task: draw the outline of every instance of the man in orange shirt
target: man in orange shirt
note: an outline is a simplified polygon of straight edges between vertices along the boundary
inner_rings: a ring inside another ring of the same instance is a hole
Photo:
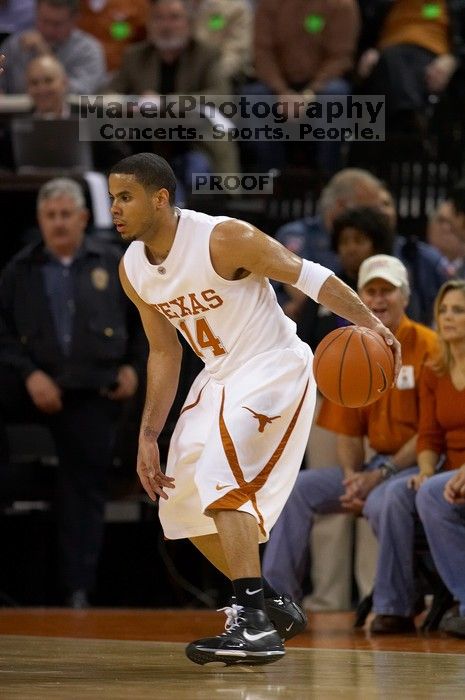
[[[403,365],[395,386],[375,403],[361,409],[343,408],[324,399],[318,420],[320,426],[337,433],[337,443],[340,466],[301,471],[285,507],[272,531],[263,559],[263,574],[273,587],[289,594],[296,600],[302,599],[301,585],[308,556],[308,542],[315,515],[339,512],[364,512],[380,542],[383,538],[382,513],[385,499],[389,497],[389,485],[400,479],[404,480],[417,471],[415,450],[418,420],[418,379],[426,357],[436,348],[436,334],[430,329],[409,319],[405,314],[409,296],[409,286],[406,268],[396,257],[377,255],[364,260],[359,271],[358,284],[360,297],[382,322],[394,332],[401,345]],[[365,464],[365,436],[376,454]]]

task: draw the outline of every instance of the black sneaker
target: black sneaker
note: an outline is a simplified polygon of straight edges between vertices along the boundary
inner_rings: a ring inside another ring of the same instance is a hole
[[[225,611],[227,618],[225,626],[225,632],[217,636],[198,640],[191,643],[186,647],[186,655],[192,661],[198,664],[219,663],[227,666],[237,664],[257,665],[275,662],[284,656],[285,651],[279,635],[262,610],[247,608],[233,604],[232,606],[220,609]]]
[[[290,596],[285,594],[272,598],[265,598],[265,603],[266,613],[283,641],[287,640],[302,632],[306,628],[307,622],[307,617],[305,612],[298,604],[294,602]]]

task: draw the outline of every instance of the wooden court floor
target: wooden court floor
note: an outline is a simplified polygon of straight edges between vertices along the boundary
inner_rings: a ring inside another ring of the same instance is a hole
[[[465,699],[465,640],[454,639],[440,633],[371,638],[367,631],[352,631],[352,614],[313,614],[306,632],[288,643],[286,657],[277,663],[260,667],[211,668],[194,665],[184,655],[184,644],[195,638],[218,633],[223,625],[222,614],[211,611],[187,610],[92,610],[83,612],[48,609],[0,609],[0,700],[34,700],[43,698],[73,700],[92,698],[110,699],[203,700],[269,700],[285,698],[327,700],[340,698],[350,700],[411,698],[421,700]]]

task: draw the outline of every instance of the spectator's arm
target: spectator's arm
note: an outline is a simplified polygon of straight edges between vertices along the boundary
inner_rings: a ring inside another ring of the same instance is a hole
[[[420,410],[417,449],[418,458],[421,453],[427,451],[438,455],[443,452],[444,442],[444,438],[443,431],[436,417],[436,391],[437,379],[435,374],[430,369],[424,369],[421,373],[419,381],[419,404]]]
[[[417,463],[416,445],[417,443],[417,435],[415,434],[394,454],[391,457],[391,461],[399,471],[411,467]]]
[[[99,42],[89,39],[85,39],[77,45],[75,54],[72,57],[66,67],[69,84],[69,93],[79,95],[96,93],[105,80],[106,72],[106,66],[104,52]]]
[[[434,475],[440,454],[432,450],[423,450],[417,454],[417,460],[419,468],[419,474],[428,477]]]
[[[338,434],[336,444],[337,454],[340,467],[343,469],[344,475],[346,477],[351,474],[362,469],[365,459],[365,449],[363,437]]]
[[[214,50],[205,68],[204,75],[204,82],[202,86],[202,90],[205,94],[216,95],[227,95],[231,94],[231,84],[225,73],[221,60],[221,55],[219,51]]]
[[[327,17],[324,33],[324,44],[325,58],[309,87],[315,92],[320,91],[330,79],[342,77],[352,68],[360,29],[360,16],[357,3],[352,0],[342,0],[339,8]]]
[[[245,3],[236,7],[232,13],[227,28],[227,38],[224,43],[222,61],[221,61],[224,73],[229,79],[238,74],[247,64],[250,57],[252,45],[252,9]]]
[[[255,13],[253,46],[255,70],[258,79],[266,84],[278,95],[283,95],[291,91],[276,59],[275,49],[273,39],[275,32],[280,30],[275,25],[272,7],[268,0],[261,0],[257,8]]]

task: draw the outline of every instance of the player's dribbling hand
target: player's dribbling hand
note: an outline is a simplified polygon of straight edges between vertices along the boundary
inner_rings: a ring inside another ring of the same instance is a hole
[[[402,365],[401,345],[390,329],[389,329],[380,322],[373,329],[383,337],[386,343],[391,349],[394,355],[394,372],[393,387],[395,384]]]
[[[156,441],[153,437],[141,435],[139,441],[139,447],[137,461],[137,473],[144,489],[150,498],[155,502],[157,496],[168,500],[168,496],[164,490],[166,488],[174,488],[174,478],[166,476],[161,469],[158,445]]]

